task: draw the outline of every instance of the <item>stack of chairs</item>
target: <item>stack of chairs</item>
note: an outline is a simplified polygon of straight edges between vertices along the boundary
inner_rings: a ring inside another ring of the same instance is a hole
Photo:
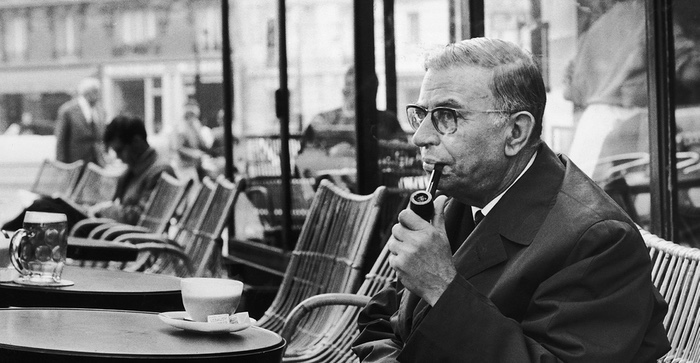
[[[108,240],[112,240],[121,235],[132,232],[151,233],[166,235],[179,206],[183,201],[193,183],[193,180],[180,180],[164,173],[160,177],[156,186],[151,194],[143,212],[136,225],[124,224],[108,218],[90,218],[82,220],[75,224],[69,233],[69,244],[71,238],[82,238]],[[82,260],[70,262],[85,267],[97,267],[101,268],[114,267],[109,261],[93,261]]]
[[[112,239],[120,234],[132,232],[166,233],[173,217],[174,217],[178,207],[187,194],[193,183],[192,179],[184,180],[178,179],[163,172],[160,177],[136,225],[129,225],[106,218],[88,218],[77,223],[70,232],[70,236],[77,237],[86,237],[92,239]]]
[[[222,241],[220,237],[229,218],[236,193],[235,185],[221,176],[214,182],[207,177],[203,178],[202,183],[196,194],[196,197],[188,207],[182,217],[174,227],[175,231],[173,239],[168,239],[159,234],[139,233],[127,233],[116,238],[114,242],[128,242],[134,244],[139,250],[140,255],[136,262],[126,266],[123,270],[174,275],[181,277],[220,277],[222,273]]]

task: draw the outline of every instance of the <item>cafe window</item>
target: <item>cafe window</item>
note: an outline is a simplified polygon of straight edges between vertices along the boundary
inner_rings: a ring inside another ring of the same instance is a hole
[[[121,44],[125,46],[134,47],[146,44],[156,38],[157,30],[156,13],[154,9],[130,9],[122,12],[119,17],[118,32],[118,38]]]
[[[222,39],[221,18],[221,12],[218,3],[212,3],[200,8],[197,8],[196,13],[195,30],[196,32],[197,44],[199,51],[206,52],[216,52],[221,50]]]
[[[4,60],[12,62],[23,61],[27,59],[27,46],[29,34],[29,23],[28,18],[29,14],[29,10],[18,11],[8,11],[2,13],[3,24],[2,28],[3,34],[3,46]]]
[[[72,57],[76,56],[78,51],[78,39],[77,35],[78,31],[77,27],[78,23],[78,17],[76,13],[70,9],[62,8],[53,12],[53,33],[55,45],[55,55],[57,58]]]

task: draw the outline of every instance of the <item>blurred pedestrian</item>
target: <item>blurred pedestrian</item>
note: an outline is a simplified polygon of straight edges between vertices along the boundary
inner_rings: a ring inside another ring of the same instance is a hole
[[[96,163],[101,166],[105,166],[104,147],[101,141],[105,126],[103,112],[99,104],[100,98],[100,81],[94,78],[86,78],[81,81],[78,87],[78,95],[60,107],[54,133],[56,137],[56,159],[62,162],[69,163],[79,160]]]

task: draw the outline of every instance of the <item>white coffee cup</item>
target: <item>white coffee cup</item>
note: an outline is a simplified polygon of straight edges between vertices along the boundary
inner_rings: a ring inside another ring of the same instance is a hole
[[[216,278],[183,278],[181,281],[181,292],[184,306],[186,311],[192,320],[199,322],[207,322],[207,317],[211,315],[234,314],[240,302],[244,284],[240,281],[230,279]]]

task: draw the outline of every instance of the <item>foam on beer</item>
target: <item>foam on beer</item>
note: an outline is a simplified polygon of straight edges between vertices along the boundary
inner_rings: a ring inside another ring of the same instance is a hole
[[[66,222],[67,218],[65,214],[59,213],[40,212],[34,211],[26,211],[24,219],[24,223],[35,223],[40,224],[53,223]]]

